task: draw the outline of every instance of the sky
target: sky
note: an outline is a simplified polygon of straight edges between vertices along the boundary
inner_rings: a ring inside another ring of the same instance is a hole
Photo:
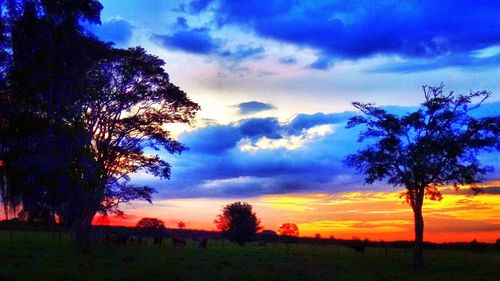
[[[123,218],[109,218],[111,224],[132,225],[143,216],[162,218],[171,228],[181,219],[191,228],[214,229],[213,220],[225,204],[240,200],[251,203],[266,228],[276,230],[282,223],[293,222],[298,224],[302,235],[332,235],[343,238],[360,237],[373,239],[412,240],[412,212],[399,196],[400,190],[382,182],[364,186],[362,176],[342,164],[344,157],[362,147],[357,141],[358,129],[346,129],[346,120],[357,113],[351,105],[352,101],[373,102],[394,113],[404,113],[415,109],[423,99],[422,85],[445,85],[445,90],[460,93],[481,90],[491,91],[494,95],[474,114],[481,116],[498,114],[500,106],[500,3],[496,1],[460,1],[452,0],[430,1],[343,1],[247,0],[243,6],[239,1],[219,0],[170,1],[145,0],[103,0],[102,25],[86,25],[86,29],[121,48],[139,45],[166,62],[165,68],[172,82],[187,92],[190,98],[202,106],[194,126],[167,125],[175,136],[191,149],[179,155],[160,154],[173,165],[172,177],[167,182],[139,172],[131,177],[133,182],[153,186],[157,191],[153,205],[139,202],[124,206],[127,216]],[[427,222],[426,239],[433,241],[495,241],[500,235],[500,166],[497,152],[482,153],[479,160],[498,171],[489,174],[485,186],[488,191],[478,196],[462,191],[453,193],[447,188],[441,202],[426,201],[423,212]]]

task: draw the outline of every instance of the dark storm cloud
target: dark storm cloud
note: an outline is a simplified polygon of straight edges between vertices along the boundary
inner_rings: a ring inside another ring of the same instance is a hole
[[[271,1],[249,0],[243,5],[237,1],[222,0],[195,1],[191,4],[197,7],[197,13],[212,3],[215,11],[216,21],[221,25],[230,24],[252,29],[260,36],[298,45],[315,48],[323,54],[309,67],[323,69],[330,67],[334,59],[357,59],[379,54],[394,55],[409,59],[424,59],[445,57],[426,68],[438,68],[449,65],[487,62],[470,60],[460,62],[459,55],[470,55],[473,51],[500,44],[500,2],[487,0],[471,1],[442,0],[436,1],[428,1],[412,0],[403,2],[390,0],[376,1],[367,0],[361,1],[291,1],[277,0]],[[423,64],[410,66],[406,68],[401,67],[390,71],[403,71],[422,70],[427,66]]]
[[[319,56],[313,63],[309,65],[309,68],[319,70],[326,70],[330,68],[334,63],[332,58],[327,56],[322,56]]]
[[[210,126],[191,132],[183,134],[180,139],[182,142],[187,144],[191,151],[198,153],[211,154],[216,155],[230,149],[234,148],[239,141],[244,138],[255,139],[266,137],[272,139],[280,138],[280,124],[276,118],[254,118],[242,120],[238,123],[230,125],[216,125]]]
[[[130,38],[131,39],[134,27],[129,21],[121,19],[110,19],[112,20],[105,21],[100,25],[87,25],[87,29],[103,40],[113,42],[119,45],[123,45],[129,42]]]
[[[194,13],[197,13],[207,8],[207,6],[213,1],[209,0],[193,0],[195,1],[191,1],[189,5],[189,10]]]
[[[200,54],[212,54],[218,50],[221,46],[221,42],[210,35],[209,29],[205,28],[193,28],[191,29],[180,30],[168,35],[159,35],[157,34],[153,35],[153,40],[158,43],[162,46],[169,49],[175,50],[179,50],[191,53]]]
[[[190,151],[206,154],[217,154],[234,147],[236,144],[242,137],[241,133],[237,127],[228,125],[213,125],[215,126],[210,126],[182,135],[182,141],[189,144]]]
[[[173,156],[172,163],[175,171],[170,182],[155,180],[147,183],[159,190],[162,197],[240,197],[317,190],[334,190],[340,187],[344,190],[354,187],[353,183],[360,180],[353,178],[350,171],[341,165],[341,160],[356,144],[356,133],[346,134],[342,124],[332,135],[311,139],[302,147],[292,150],[281,147],[251,151],[242,151],[239,146],[245,140],[253,144],[264,137],[271,140],[277,141],[291,137],[305,138],[305,130],[319,125],[338,124],[346,120],[348,113],[330,114],[317,113],[312,115],[300,114],[285,124],[280,124],[277,118],[250,118],[228,125],[216,125],[203,128],[180,135],[179,140],[191,149],[179,157]],[[339,187],[331,185],[337,183]],[[175,187],[168,188],[164,185]]]
[[[180,135],[179,140],[191,149],[178,156],[165,156],[173,165],[173,173],[170,181],[153,180],[147,183],[159,190],[161,197],[169,198],[180,197],[239,197],[258,196],[266,194],[281,194],[297,192],[337,192],[367,190],[393,190],[390,185],[383,183],[367,186],[362,184],[362,177],[354,170],[343,166],[342,161],[346,155],[353,153],[365,145],[357,142],[358,134],[361,128],[345,129],[347,119],[358,113],[352,112],[336,113],[299,114],[285,123],[279,123],[278,118],[249,118],[227,125],[213,125]],[[255,145],[265,138],[271,141],[287,143],[293,139],[299,139],[304,142],[298,147],[291,149],[281,146],[244,150],[241,145]],[[500,170],[497,151],[479,155],[480,162],[485,165],[491,165],[496,171]],[[480,116],[498,112],[500,101],[482,105],[474,114]],[[322,125],[330,125],[333,130],[329,133],[318,135],[308,135],[307,130]],[[395,114],[403,114],[410,111],[414,111],[414,107],[389,106],[383,108]],[[497,186],[486,189],[489,194],[497,192]],[[498,174],[488,174],[488,180],[498,179]]]
[[[298,114],[286,125],[286,129],[289,134],[298,134],[305,130],[306,130],[315,126],[329,124],[334,124],[344,122],[350,117],[355,115],[354,112],[335,113],[327,114],[319,112],[314,114]]]
[[[247,59],[259,59],[263,57],[266,50],[262,47],[251,47],[240,45],[238,46],[237,46],[235,50],[231,51],[232,50],[226,50],[219,53],[219,56],[226,58],[229,58],[233,60],[239,61]]]
[[[293,64],[297,63],[297,59],[293,57],[289,56],[285,57],[283,57],[279,59],[279,62],[283,64]]]
[[[463,69],[467,69],[471,71],[476,71],[482,69],[486,69],[490,67],[498,67],[500,64],[500,54],[487,57],[477,57],[473,55],[446,55],[436,58],[419,60],[417,61],[401,63],[396,63],[378,66],[368,71],[371,72],[381,72],[404,73],[411,73],[451,67],[458,67]]]
[[[275,109],[275,108],[272,104],[255,101],[251,101],[249,102],[244,102],[236,105],[234,106],[238,108],[239,114],[240,114],[244,115],[249,114]]]
[[[253,139],[261,137],[266,137],[272,139],[277,139],[281,138],[280,131],[281,127],[277,119],[272,117],[268,118],[254,118],[242,120],[239,124],[239,128],[242,135],[249,138]]]
[[[249,59],[260,59],[264,57],[265,53],[265,49],[260,46],[255,46],[239,45],[232,47],[228,47],[225,41],[219,38],[212,36],[210,28],[206,27],[200,28],[191,28],[184,17],[178,17],[174,25],[175,32],[168,34],[153,34],[151,38],[154,42],[163,47],[172,50],[179,50],[184,52],[202,55],[210,55],[237,63]]]

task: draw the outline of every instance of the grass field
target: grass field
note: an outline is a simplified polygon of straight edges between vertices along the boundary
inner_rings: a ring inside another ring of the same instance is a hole
[[[500,280],[500,254],[496,252],[474,253],[466,251],[438,250],[426,251],[425,256],[428,268],[421,272],[414,272],[411,268],[411,251],[402,249],[389,249],[387,256],[381,248],[367,248],[365,255],[343,246],[293,245],[288,249],[282,244],[262,246],[251,244],[241,247],[231,243],[209,241],[208,250],[197,249],[192,242],[183,248],[173,248],[168,240],[162,247],[151,246],[127,245],[118,248],[110,244],[94,244],[90,253],[85,254],[78,251],[68,236],[64,236],[61,243],[53,234],[36,232],[16,232],[11,242],[9,232],[0,232],[0,280],[12,281],[19,280],[101,280],[105,281],[120,280],[308,280],[492,280]]]

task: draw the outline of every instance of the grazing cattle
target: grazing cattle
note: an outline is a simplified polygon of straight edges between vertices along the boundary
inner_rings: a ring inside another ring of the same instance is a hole
[[[354,249],[357,253],[364,253],[365,251],[365,247],[366,247],[364,243],[360,242],[356,243],[352,243],[348,246]]]
[[[102,242],[100,241],[104,239],[100,236],[103,236],[96,233],[92,233],[89,238],[91,242],[96,243]]]
[[[177,246],[181,246],[181,247],[186,245],[187,244],[185,239],[183,237],[177,236],[173,236],[172,239],[172,246],[173,244],[174,248],[177,248]]]
[[[127,242],[129,238],[129,235],[121,234],[116,236],[116,241],[115,239],[116,246],[126,245]]]
[[[470,251],[473,253],[479,253],[486,252],[488,249],[486,244],[477,242],[478,241],[474,239],[473,241],[469,243]]]
[[[143,236],[139,236],[137,239],[137,244],[140,245],[147,245],[146,239],[143,238]]]
[[[208,239],[209,238],[201,238],[197,239],[197,244],[198,248],[205,249],[207,249]]]
[[[104,238],[104,243],[110,243],[114,241],[114,235],[108,234],[106,234]]]
[[[163,237],[164,236],[154,236],[153,239],[153,245],[157,245],[160,246],[162,245]]]

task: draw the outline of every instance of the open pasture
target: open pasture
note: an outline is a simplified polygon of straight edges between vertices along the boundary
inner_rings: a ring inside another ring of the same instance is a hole
[[[11,240],[9,232],[0,232],[0,280],[76,280],[121,280],[306,280],[497,280],[500,275],[500,253],[492,251],[478,253],[462,250],[425,250],[427,269],[419,273],[412,270],[412,249],[388,249],[387,256],[383,248],[367,248],[364,254],[357,253],[352,249],[344,246],[308,244],[292,244],[288,250],[285,244],[268,244],[264,246],[257,243],[251,243],[243,247],[224,241],[209,240],[207,249],[199,249],[191,239],[185,247],[173,247],[168,238],[162,246],[146,245],[127,245],[118,247],[113,244],[100,243],[92,245],[91,253],[80,253],[69,236],[64,234],[60,242],[57,234],[38,232],[15,232]]]

